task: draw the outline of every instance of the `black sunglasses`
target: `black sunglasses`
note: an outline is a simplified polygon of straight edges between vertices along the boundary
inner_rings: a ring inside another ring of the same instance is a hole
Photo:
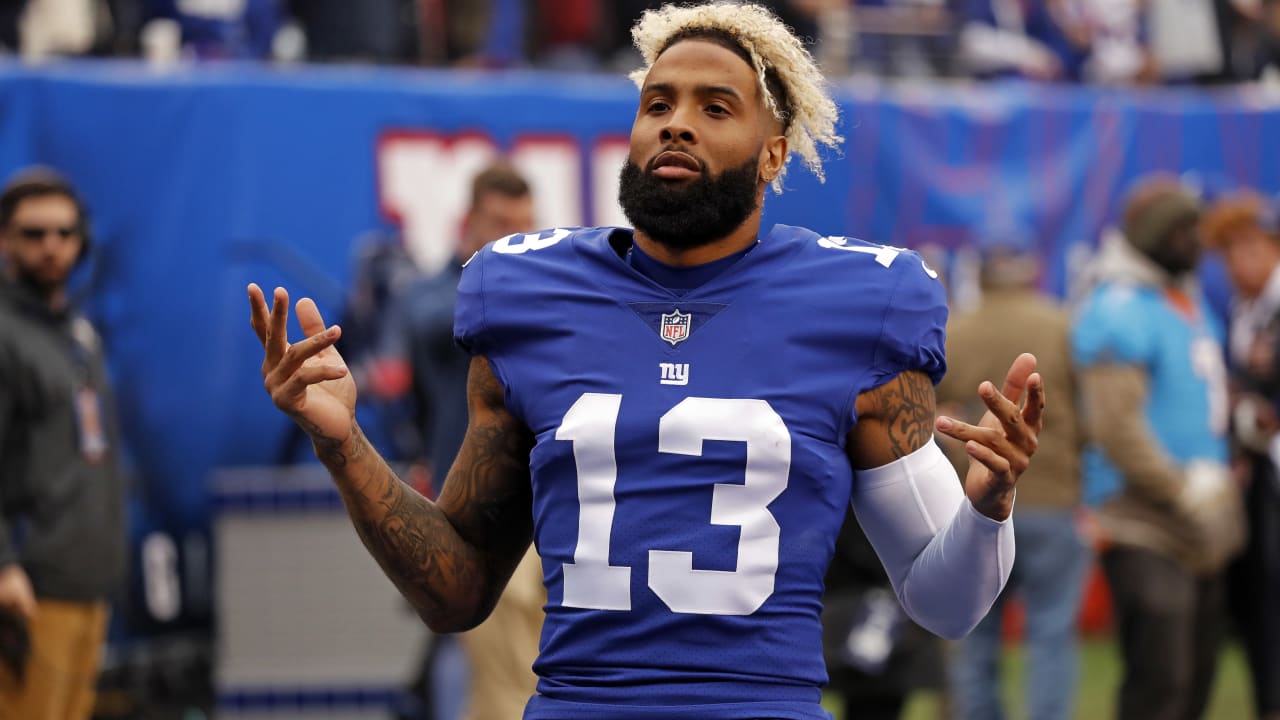
[[[17,228],[17,234],[25,240],[34,241],[41,240],[47,235],[56,233],[61,239],[68,239],[78,234],[78,228],[73,226],[65,227],[52,227],[25,226]]]

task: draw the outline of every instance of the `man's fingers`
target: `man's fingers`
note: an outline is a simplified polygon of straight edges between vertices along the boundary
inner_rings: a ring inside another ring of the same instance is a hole
[[[991,457],[1001,457],[1003,471],[1007,471],[1011,468],[1019,474],[1025,470],[1029,464],[1030,453],[1034,451],[1035,437],[1031,435],[1029,441],[1031,447],[1026,449],[1014,444],[1002,429],[971,425],[949,417],[939,417],[935,423],[936,429],[944,434],[966,443],[966,447],[973,445],[985,448]],[[995,470],[991,463],[984,461],[985,465]],[[987,458],[988,453],[982,455]]]
[[[340,328],[335,325],[288,347],[280,361],[275,367],[271,374],[279,380],[291,376],[299,370],[307,360],[333,345],[341,335]]]
[[[1042,377],[1037,373],[1033,373],[1028,380],[1028,392],[1027,399],[1022,411],[1022,417],[1028,427],[1038,434],[1042,428],[1043,412],[1045,405],[1045,390]]]
[[[996,392],[993,384],[985,382],[979,387],[979,395],[990,412],[1001,424],[1007,433],[1016,434],[1021,434],[1023,424],[1021,414],[1017,403],[1004,395]]]
[[[251,311],[251,325],[264,349],[266,344],[266,336],[269,313],[261,288],[254,283],[250,283],[247,289]]]
[[[278,287],[273,292],[272,303],[265,336],[266,362],[269,366],[274,367],[280,362],[289,346],[287,340],[288,295],[284,288]]]
[[[1034,373],[1037,363],[1035,356],[1029,353],[1022,353],[1012,363],[1005,379],[1001,394],[1015,404],[1021,400],[1022,394],[1027,385],[1029,377]]]
[[[304,335],[309,337],[323,332],[326,328],[324,321],[315,302],[311,298],[305,297],[298,301],[295,307],[298,321]]]
[[[966,442],[965,448],[966,452],[970,457],[986,466],[996,478],[1010,478],[1011,461],[991,448],[976,441]]]
[[[973,425],[948,417],[940,416],[935,423],[937,430],[960,441],[974,441],[988,445],[1006,441],[1003,433],[997,429]]]
[[[295,409],[297,401],[304,395],[307,388],[312,385],[331,380],[336,380],[346,376],[348,371],[345,366],[337,365],[314,365],[301,368],[290,376],[272,393],[272,397],[277,406],[288,411]]]

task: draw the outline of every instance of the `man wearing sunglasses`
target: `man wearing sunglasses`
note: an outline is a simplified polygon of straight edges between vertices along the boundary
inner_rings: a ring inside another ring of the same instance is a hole
[[[72,269],[87,255],[88,243],[83,207],[69,182],[44,168],[20,172],[0,193],[0,718],[89,719],[107,619],[107,598],[122,574],[124,555],[122,476],[117,459],[118,439],[100,342],[91,324],[70,305],[66,285]],[[13,530],[21,525],[20,541]]]

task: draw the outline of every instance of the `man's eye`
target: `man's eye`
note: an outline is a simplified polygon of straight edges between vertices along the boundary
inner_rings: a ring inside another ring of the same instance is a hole
[[[669,105],[665,102],[659,101],[655,101],[649,104],[648,109],[649,112],[664,112],[669,109]]]
[[[728,115],[728,109],[722,105],[716,104],[707,106],[707,111],[712,114],[717,114]]]

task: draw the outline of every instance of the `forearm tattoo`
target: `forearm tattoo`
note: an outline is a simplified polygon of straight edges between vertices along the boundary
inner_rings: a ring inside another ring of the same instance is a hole
[[[468,391],[474,399],[476,393],[489,412],[475,412],[457,461],[450,472],[439,504],[433,503],[402,482],[361,436],[345,457],[322,456],[335,475],[359,537],[384,570],[427,623],[439,631],[469,628],[489,613],[531,536],[532,528],[528,459],[533,437],[502,407],[502,389],[486,365],[481,373],[472,370]],[[340,453],[339,449],[316,446],[318,452]],[[493,408],[494,387],[499,408]]]
[[[935,397],[931,380],[922,373],[914,371],[901,372],[895,379],[873,391],[875,397],[876,413],[887,429],[892,453],[895,458],[900,458],[924,446],[932,437],[935,412]]]

